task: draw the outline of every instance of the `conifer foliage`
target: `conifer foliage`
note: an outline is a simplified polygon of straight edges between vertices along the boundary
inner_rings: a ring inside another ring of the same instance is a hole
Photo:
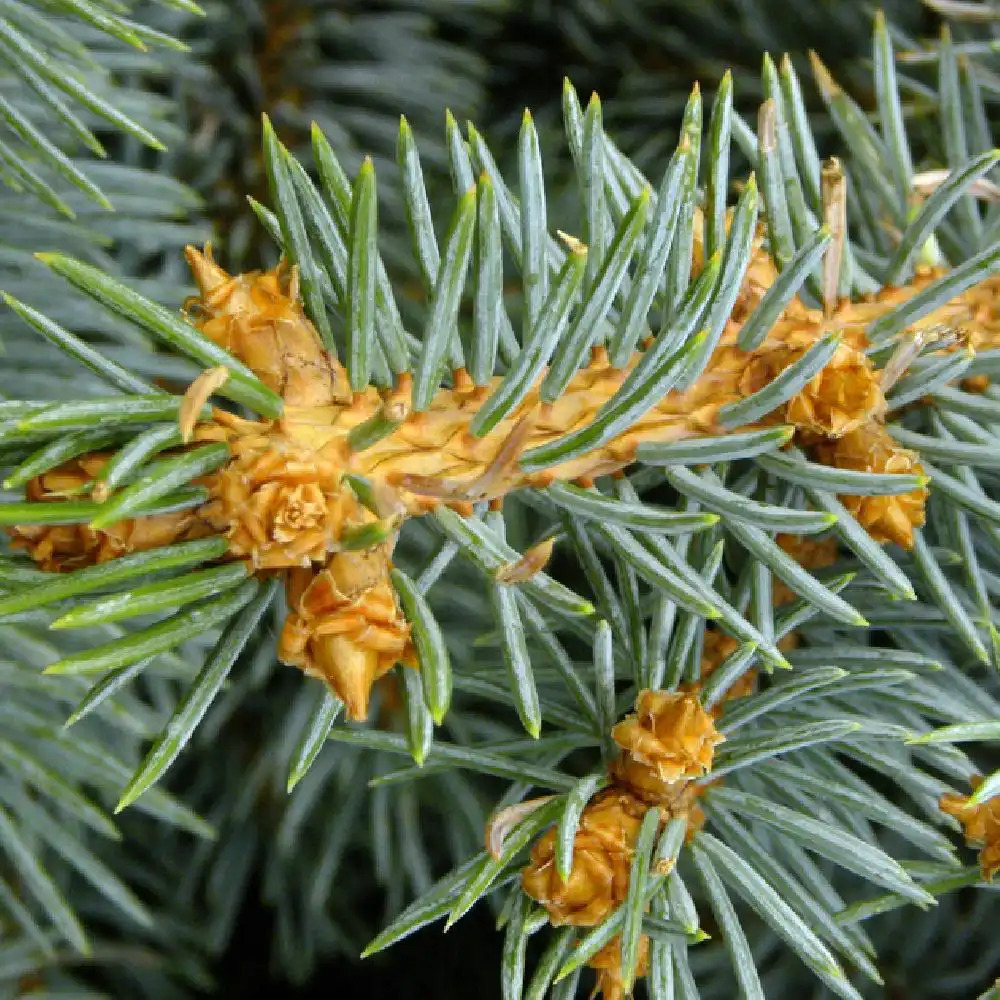
[[[429,46],[409,55],[420,70],[490,78],[455,39],[500,37],[504,5],[485,4],[481,21],[434,3],[412,19],[401,2],[368,13],[301,3],[291,24],[259,4],[263,104],[257,165],[237,165],[240,129],[216,120],[221,160],[157,159],[156,118],[180,141],[199,72],[233,87],[203,98],[231,102],[242,78],[210,60],[191,0],[131,12],[103,0],[55,0],[40,10],[12,0],[0,4],[4,178],[21,201],[0,209],[0,224],[17,226],[4,267],[1,598],[0,981],[10,994],[176,997],[212,992],[211,960],[228,946],[248,894],[258,885],[274,915],[275,975],[300,982],[333,950],[369,956],[491,905],[503,938],[497,989],[504,1000],[601,994],[604,998],[1000,996],[992,878],[1000,870],[999,509],[996,436],[1000,427],[1000,192],[992,128],[994,7],[936,0],[940,37],[919,44],[879,11],[872,24],[867,95],[841,83],[819,53],[765,56],[759,81],[725,72],[690,89],[676,122],[648,119],[641,165],[605,124],[602,99],[562,86],[560,150],[528,110],[510,142],[449,113],[436,137],[402,117],[387,160],[384,103],[403,72],[332,128],[301,88],[309,78],[268,56],[290,30],[304,40],[330,95],[371,74],[378,21]],[[208,220],[232,228],[231,203],[200,199],[219,179],[244,191],[277,264],[248,272],[254,239],[206,246]],[[80,197],[126,209],[91,225],[73,206]],[[368,39],[366,74],[346,66],[344,38]],[[384,921],[366,928],[359,915],[375,891],[384,896]],[[569,196],[550,168],[552,158],[573,164]]]

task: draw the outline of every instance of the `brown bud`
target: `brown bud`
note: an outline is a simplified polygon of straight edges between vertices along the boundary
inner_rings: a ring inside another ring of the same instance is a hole
[[[345,396],[346,386],[342,370],[328,356],[318,334],[297,300],[297,286],[293,271],[282,265],[270,271],[231,276],[206,254],[189,245],[184,252],[202,296],[187,303],[192,319],[207,337],[239,358],[270,388],[281,395],[287,404],[297,406],[322,406]]]
[[[738,642],[730,636],[715,629],[709,628],[705,630],[700,669],[700,683],[690,689],[700,691],[700,684],[707,680],[739,646]],[[756,688],[757,670],[748,670],[731,685],[719,703],[709,711],[713,718],[719,715],[725,701],[750,695]]]
[[[648,806],[659,808],[663,821],[680,817],[686,818],[688,825],[688,839],[704,824],[704,814],[696,802],[708,786],[686,779],[663,781],[646,765],[638,762],[628,754],[622,754],[611,763],[609,773],[615,785],[619,790],[628,792]]]
[[[621,935],[612,940],[589,960],[588,966],[597,970],[597,983],[591,999],[601,997],[605,1000],[624,1000],[625,992],[621,964]],[[649,938],[645,935],[641,935],[639,941],[635,975],[636,979],[646,976],[649,970]]]
[[[596,797],[584,809],[574,842],[573,863],[569,877],[564,883],[555,866],[555,827],[548,830],[533,846],[529,864],[522,870],[521,881],[524,891],[548,910],[552,925],[592,926],[599,923],[624,901],[627,896],[631,861],[642,820],[647,808],[631,796],[616,790],[611,790]]]
[[[715,746],[725,739],[715,728],[711,715],[705,711],[694,692],[671,692],[643,690],[637,700],[636,713],[627,717],[612,730],[612,736],[625,753],[639,764],[649,768],[656,777],[667,782],[700,777],[710,770]]]
[[[885,426],[873,421],[835,441],[818,443],[813,450],[815,459],[832,467],[879,473],[923,475],[923,471],[914,453],[898,446]],[[840,500],[877,542],[893,542],[907,549],[913,548],[913,531],[924,524],[927,489],[920,488],[906,494],[890,496],[841,496]]]
[[[145,551],[180,541],[192,540],[210,534],[212,530],[191,511],[174,513],[123,521],[95,531],[84,524],[62,525],[23,525],[9,529],[12,547],[25,550],[41,569],[54,572],[69,572],[136,552]]]
[[[990,385],[990,380],[988,376],[982,375],[972,375],[961,380],[961,386],[964,391],[977,394],[983,394]]]
[[[885,412],[885,401],[874,366],[864,352],[841,342],[828,364],[786,405],[785,419],[800,429],[827,437],[839,438]],[[793,360],[797,360],[806,352],[803,348]]]
[[[979,861],[984,878],[991,880],[1000,869],[1000,795],[994,796],[979,804],[970,804],[968,796],[949,793],[942,796],[939,803],[941,811],[958,819],[963,826],[966,840],[969,844],[980,848]],[[974,790],[983,782],[981,776],[974,776],[970,782]]]
[[[289,572],[287,594],[291,612],[279,637],[278,656],[282,662],[302,668],[308,675],[322,678],[344,703],[348,717],[357,721],[366,718],[372,685],[398,662],[416,666],[415,652],[410,640],[410,626],[404,618],[389,577],[391,565],[385,544],[363,551],[337,553],[320,572],[300,568]]]
[[[362,523],[365,513],[350,492],[340,487],[340,470],[335,462],[309,449],[276,437],[262,450],[248,450],[219,473],[212,485],[212,499],[202,510],[202,515],[216,530],[228,533],[231,554],[239,558],[247,558],[255,569],[281,569],[307,566],[315,562],[324,562],[337,545],[346,522]]]
[[[812,536],[780,533],[775,536],[775,541],[784,552],[793,558],[800,565],[808,569],[824,568],[833,564],[837,556],[837,542],[835,537],[831,536],[818,540]]]
[[[41,525],[21,525],[8,528],[12,547],[25,550],[43,570],[57,572],[72,571],[122,556],[212,534],[212,528],[192,509],[167,514],[124,520],[97,530],[85,524]],[[30,501],[56,500],[84,494],[108,459],[108,455],[94,453],[73,460],[29,481],[26,486],[26,498]]]

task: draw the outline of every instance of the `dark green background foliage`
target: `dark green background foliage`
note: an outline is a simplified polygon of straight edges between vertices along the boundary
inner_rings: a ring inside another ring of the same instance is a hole
[[[513,190],[530,107],[540,144],[550,227],[586,235],[579,171],[564,132],[568,76],[583,104],[599,91],[607,136],[657,184],[677,145],[693,81],[701,83],[706,125],[725,70],[732,70],[735,117],[731,180],[744,180],[768,75],[761,57],[791,54],[819,155],[842,154],[853,186],[850,290],[863,291],[890,269],[886,217],[909,234],[906,198],[873,182],[868,134],[836,127],[811,81],[807,51],[813,48],[865,111],[886,110],[872,73],[872,9],[856,0],[211,0],[198,17],[184,0],[114,4],[100,0],[0,0],[0,288],[78,334],[140,378],[183,387],[200,367],[67,287],[31,254],[55,249],[93,265],[173,310],[192,292],[180,248],[211,239],[230,271],[272,264],[279,254],[264,222],[287,221],[288,198],[275,198],[266,171],[285,154],[261,149],[261,113],[267,113],[282,144],[310,170],[311,123],[318,123],[350,179],[369,155],[379,178],[379,246],[405,321],[422,323],[428,292],[407,226],[408,199],[396,165],[401,113],[416,137],[437,240],[443,245],[458,183],[454,122],[474,120]],[[206,633],[157,658],[156,670],[119,676],[114,698],[89,679],[41,676],[38,669],[67,654],[128,633],[115,624],[77,634],[49,632],[34,607],[0,621],[0,767],[0,899],[0,1000],[9,996],[178,998],[202,995],[499,997],[502,936],[493,926],[503,899],[498,892],[443,935],[438,924],[359,964],[355,958],[375,934],[447,871],[477,854],[490,812],[524,796],[529,786],[477,766],[411,773],[399,715],[393,745],[339,725],[314,759],[303,752],[304,733],[334,719],[316,684],[275,663],[274,642],[284,614],[279,600],[263,613],[225,686],[160,787],[111,821],[79,804],[77,787],[111,808],[215,643]],[[871,816],[795,787],[810,776],[876,799],[882,860],[922,858],[875,886],[754,823],[757,851],[781,859],[822,903],[816,933],[835,944],[866,999],[974,998],[1000,971],[995,899],[968,866],[930,912],[902,905],[864,923],[846,908],[843,932],[829,915],[884,890],[893,906],[936,887],[956,836],[937,830],[936,796],[964,784],[973,762],[949,742],[896,751],[900,732],[1000,717],[995,668],[980,638],[994,639],[1000,575],[995,469],[984,460],[961,409],[946,429],[936,415],[903,414],[910,432],[932,435],[943,463],[973,453],[975,476],[959,460],[958,503],[934,498],[922,561],[894,552],[922,599],[912,613],[876,586],[900,571],[887,559],[842,592],[874,625],[867,638],[823,616],[805,627],[807,648],[855,650],[866,641],[897,656],[878,677],[868,677],[859,653],[831,694],[774,714],[768,734],[810,731],[800,756],[748,769],[735,793],[768,796],[873,842]],[[436,738],[457,746],[503,744],[564,784],[600,770],[599,738],[580,741],[580,705],[567,695],[560,661],[591,680],[594,622],[543,615],[521,593],[502,614],[490,602],[499,588],[455,552],[476,552],[459,525],[430,518],[406,525],[396,560],[426,590],[457,668],[455,706]],[[915,169],[958,165],[990,148],[999,82],[992,25],[953,23],[955,48],[939,52],[939,14],[912,0],[884,4],[899,62],[892,105],[904,120]],[[565,602],[567,589],[592,598],[615,638],[609,713],[626,712],[668,603],[613,541],[564,496],[515,496],[489,527],[519,553],[555,530],[563,532],[544,586]],[[103,397],[108,387],[5,310],[0,316],[0,402]],[[770,998],[832,997],[749,906],[738,914],[760,981]],[[963,200],[931,230],[953,265],[996,245],[1000,212]],[[712,943],[691,949],[690,965],[704,998],[728,1000],[737,992],[715,898],[697,904]],[[511,664],[511,623],[524,621],[547,728],[539,745],[525,740],[523,695],[497,680]],[[665,483],[654,458],[613,494],[628,513],[644,502],[692,506],[693,472]],[[716,587],[733,601],[771,586],[769,572],[750,578],[746,548],[729,529]],[[671,656],[681,667],[697,660],[698,615],[680,612]],[[779,508],[802,502],[795,488],[754,471],[747,491]],[[689,564],[705,572],[723,535],[722,527],[677,542]],[[0,558],[0,600],[36,586],[36,576]],[[77,809],[66,835],[25,789],[43,785],[39,802]],[[812,590],[831,606],[845,579],[828,573]],[[836,575],[874,558],[855,537]],[[27,845],[43,851],[51,881],[26,866]],[[997,768],[996,754],[976,745],[975,764],[985,774]],[[997,434],[1000,396],[983,397],[998,414],[973,414]],[[873,947],[885,986],[862,979]],[[607,174],[627,192],[633,169],[611,164]],[[29,454],[1,443],[5,473]],[[842,758],[819,746],[841,724]],[[92,937],[92,959],[76,955],[83,923]],[[976,542],[986,551],[982,574],[966,558]],[[521,286],[515,281],[507,306],[519,318]],[[806,651],[795,666],[829,670]],[[926,364],[908,386],[921,397]],[[528,946],[529,971],[540,951],[539,935]],[[686,857],[681,874],[693,886],[698,876]],[[969,501],[977,481],[993,500]],[[30,761],[50,769],[41,783]]]

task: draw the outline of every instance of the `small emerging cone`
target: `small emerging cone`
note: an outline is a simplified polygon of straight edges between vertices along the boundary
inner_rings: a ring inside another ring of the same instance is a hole
[[[206,536],[213,532],[192,510],[122,521],[96,531],[83,524],[59,525],[23,525],[11,530],[11,546],[26,551],[42,570],[54,572],[69,572],[128,555]]]
[[[786,404],[782,417],[784,421],[795,425],[800,432],[838,438],[884,413],[886,404],[878,379],[878,374],[869,358],[855,346],[842,342],[822,370],[813,377],[807,385]],[[801,359],[817,341],[821,327],[814,321],[785,330],[781,346],[749,357],[741,382],[741,390],[747,394],[758,391],[770,383],[788,367]]]
[[[606,946],[592,956],[588,963],[589,967],[597,970],[597,982],[590,1000],[595,1000],[599,997],[605,1000],[625,1000],[626,996],[621,965],[621,935],[611,940]],[[643,934],[639,939],[638,951],[635,972],[636,979],[645,977],[649,970],[649,937]]]
[[[216,264],[207,248],[205,254],[190,246],[185,249],[185,255],[201,294],[187,303],[192,319],[207,337],[240,359],[270,388],[281,395],[287,404],[298,406],[322,406],[350,396],[341,372],[333,365],[316,331],[299,304],[296,273],[282,265],[270,271],[232,276]]]
[[[254,569],[285,569],[323,563],[336,548],[346,524],[361,524],[365,519],[363,510],[349,491],[340,485],[340,470],[331,459],[279,437],[260,449],[248,449],[219,473],[214,484],[212,500],[202,509],[202,515],[215,529],[229,536],[231,556],[249,559]]]
[[[188,510],[121,521],[96,530],[85,524],[21,525],[8,528],[12,547],[25,550],[42,569],[51,572],[68,572],[127,555],[205,536],[212,533],[212,528],[196,510]],[[26,499],[35,502],[82,496],[111,456],[94,453],[71,461],[29,481],[26,486]]]
[[[963,826],[966,841],[972,846],[980,848],[979,861],[983,877],[990,881],[1000,869],[1000,795],[994,796],[979,804],[970,804],[969,797],[947,792],[941,798],[939,804],[941,811],[958,819]],[[970,780],[974,791],[982,782],[982,777],[976,776]]]
[[[301,569],[289,571],[287,595],[291,611],[279,637],[278,656],[284,663],[302,668],[306,674],[323,679],[344,703],[347,716],[355,720],[366,719],[372,686],[399,661],[415,667],[417,658],[410,637],[410,626],[403,616],[390,580],[391,561],[386,543],[364,551],[335,553],[321,570]]]
[[[801,429],[837,439],[872,419],[884,415],[886,404],[873,364],[866,355],[854,347],[841,343],[828,363],[789,404],[786,411],[786,419]]]
[[[636,711],[614,727],[611,735],[624,753],[638,764],[647,768],[660,780],[668,782],[702,777],[710,770],[715,746],[725,738],[716,730],[712,717],[702,706],[695,692],[675,692],[642,690],[637,700]]]
[[[914,452],[899,447],[884,426],[873,421],[836,440],[816,443],[813,456],[828,466],[865,472],[922,475],[923,471]],[[841,496],[840,500],[876,542],[893,542],[908,550],[914,546],[914,530],[924,525],[927,489],[921,488],[905,494],[886,496]]]
[[[631,862],[646,806],[627,793],[612,789],[597,796],[584,809],[574,841],[573,866],[569,877],[564,883],[556,868],[555,853],[556,828],[550,828],[532,847],[529,864],[522,870],[521,883],[524,891],[548,910],[552,925],[594,926],[604,919],[627,897]]]

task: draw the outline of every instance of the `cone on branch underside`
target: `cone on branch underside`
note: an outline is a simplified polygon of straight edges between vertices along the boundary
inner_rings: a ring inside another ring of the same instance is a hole
[[[695,783],[710,772],[715,748],[724,739],[699,700],[700,684],[694,684],[687,691],[640,691],[634,712],[613,728],[611,735],[621,751],[609,768],[610,786],[597,794],[584,808],[573,844],[572,869],[564,881],[556,867],[556,828],[549,829],[533,846],[528,864],[521,872],[521,886],[526,893],[546,908],[552,925],[597,926],[626,900],[639,830],[649,809],[658,810],[660,827],[672,819],[684,818],[689,838],[703,825],[704,816],[696,801],[707,786]],[[598,972],[597,991],[607,1000],[621,1000],[623,993],[619,937],[614,939],[587,963]],[[636,977],[647,974],[647,938],[641,938]]]
[[[191,442],[224,441],[232,451],[230,464],[200,481],[212,495],[200,510],[127,521],[95,531],[83,526],[20,526],[10,533],[46,570],[67,570],[178,540],[221,531],[230,539],[230,558],[245,559],[256,573],[286,572],[294,609],[282,637],[280,657],[327,681],[355,720],[366,717],[371,684],[396,662],[416,663],[406,624],[388,582],[393,535],[399,522],[444,504],[467,514],[476,500],[498,500],[518,488],[544,486],[556,480],[588,483],[628,466],[642,442],[670,442],[733,431],[720,425],[719,409],[764,387],[832,329],[842,338],[830,362],[799,393],[751,427],[791,423],[813,460],[844,468],[883,472],[920,472],[917,456],[895,444],[883,421],[885,406],[878,373],[864,352],[866,327],[876,317],[928,284],[938,273],[925,269],[906,288],[885,290],[868,302],[842,303],[829,318],[794,299],[757,349],[747,352],[736,345],[740,326],[776,274],[767,255],[759,248],[724,335],[703,374],[686,390],[669,392],[619,436],[590,452],[538,472],[524,472],[518,456],[587,426],[642,356],[616,369],[600,347],[555,403],[543,403],[535,390],[482,438],[469,433],[469,423],[494,386],[475,386],[464,371],[455,372],[454,388],[439,390],[426,412],[410,410],[410,376],[401,376],[394,390],[351,393],[343,366],[329,356],[299,303],[296,271],[281,265],[269,272],[230,276],[206,254],[189,247],[187,255],[201,294],[187,304],[189,315],[207,337],[230,351],[284,398],[284,414],[275,421],[250,421],[216,408],[211,422],[196,425]],[[923,524],[925,489],[898,496],[840,498],[877,540],[912,546],[914,528]],[[921,328],[947,323],[968,330],[970,343],[991,344],[999,332],[992,279],[925,317]],[[87,488],[104,457],[86,456],[29,483],[28,496],[35,499]],[[351,445],[351,431],[387,412],[399,418],[394,430],[357,452]],[[372,511],[353,493],[348,475],[368,481],[375,499]],[[367,552],[355,539],[372,536]],[[372,573],[371,560],[381,560],[381,572]],[[329,583],[309,585],[311,576]]]
[[[574,841],[573,862],[568,878],[563,880],[556,869],[555,828],[548,830],[533,846],[528,865],[521,872],[522,889],[548,910],[550,924],[592,927],[606,919],[627,897],[634,850],[642,820],[650,808],[659,810],[661,828],[669,819],[684,818],[689,840],[704,826],[705,816],[697,801],[709,785],[699,781],[711,772],[715,748],[724,738],[714,725],[726,702],[751,695],[757,686],[757,670],[750,669],[734,681],[712,708],[706,710],[701,703],[702,684],[740,647],[735,639],[711,627],[705,630],[698,680],[684,685],[677,691],[640,691],[633,713],[614,726],[611,736],[621,751],[608,767],[610,785],[585,805]],[[621,938],[619,934],[587,962],[598,973],[594,995],[609,1000],[622,1000],[626,994],[621,968]],[[776,539],[781,548],[808,569],[831,565],[836,557],[836,540],[779,534]],[[639,979],[648,973],[648,938],[642,935],[634,975]],[[790,590],[783,594],[776,585],[772,598],[777,606],[794,596]],[[784,639],[790,645],[797,641],[794,631]]]
[[[737,641],[712,628],[706,630],[700,666],[700,679],[674,691],[641,690],[636,701],[635,712],[616,724],[611,734],[621,753],[608,766],[610,785],[585,805],[574,841],[573,862],[568,878],[563,880],[556,869],[555,828],[550,829],[535,844],[520,880],[524,891],[547,909],[552,925],[597,926],[627,898],[633,854],[643,818],[650,809],[659,810],[661,826],[671,819],[684,818],[689,840],[704,824],[705,816],[697,801],[708,785],[697,781],[710,773],[716,746],[724,740],[714,723],[726,702],[751,695],[756,685],[756,671],[750,670],[731,684],[717,704],[707,711],[699,701],[702,685],[738,647]],[[625,996],[619,935],[587,962],[598,973],[595,994],[607,1000],[621,1000]],[[636,979],[648,973],[648,939],[642,935],[635,971]],[[828,545],[813,542],[816,552],[826,554]]]

